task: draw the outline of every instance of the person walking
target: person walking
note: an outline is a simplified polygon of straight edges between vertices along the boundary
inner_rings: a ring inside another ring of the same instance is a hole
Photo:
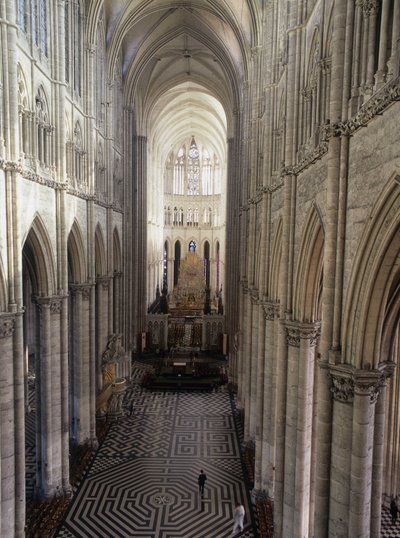
[[[204,488],[207,477],[203,470],[201,470],[199,475],[198,478],[199,491],[202,497],[204,496]]]
[[[244,522],[245,511],[244,506],[240,503],[236,503],[236,504],[234,512],[234,523],[233,527],[232,536],[234,536],[238,531],[242,532],[244,527],[243,520]]]
[[[390,504],[390,512],[392,520],[392,524],[396,524],[397,520],[398,512],[399,510],[396,501],[396,499],[392,496]]]

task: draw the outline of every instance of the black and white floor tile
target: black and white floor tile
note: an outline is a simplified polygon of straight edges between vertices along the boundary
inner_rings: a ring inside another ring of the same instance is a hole
[[[151,392],[141,389],[140,382],[145,366],[138,364],[124,401],[125,417],[114,424],[98,452],[84,480],[80,485],[65,519],[55,536],[62,538],[229,538],[232,534],[234,504],[238,499],[244,504],[246,512],[245,530],[236,536],[244,538],[256,538],[258,535],[249,494],[245,487],[240,456],[240,422],[234,419],[235,409],[227,392],[209,393]],[[383,508],[381,538],[400,538],[400,519],[393,526],[388,510]],[[200,469],[204,469],[208,477],[203,499],[198,494],[197,479]]]
[[[233,416],[230,398],[228,392],[204,393],[164,392],[147,392],[139,386],[140,372],[136,372],[135,379],[128,391],[124,402],[126,415],[112,426],[74,498],[68,513],[56,536],[60,538],[110,537],[173,538],[226,538],[232,535],[234,505],[239,500],[244,504],[246,512],[245,530],[236,536],[251,538],[258,536],[253,519],[250,496],[245,486],[240,455],[240,445]],[[197,476],[202,468],[208,476],[203,499],[198,494]]]

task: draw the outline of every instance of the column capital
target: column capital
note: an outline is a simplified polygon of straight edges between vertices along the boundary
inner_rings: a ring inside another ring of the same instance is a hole
[[[83,300],[89,300],[91,293],[92,287],[93,289],[94,284],[86,283],[82,284],[70,284],[69,286],[70,292],[71,290],[72,295],[76,296],[77,294],[81,294]]]
[[[253,287],[254,288],[250,288],[250,296],[251,302],[253,305],[257,305],[259,302],[259,293],[258,289]]]
[[[316,346],[317,342],[320,335],[320,326],[321,326],[320,322],[316,322],[312,323],[300,323],[299,325],[300,339],[308,340],[310,346]]]
[[[392,375],[394,363],[383,363],[376,369],[357,369],[350,365],[334,365],[330,366],[330,375],[332,379],[332,386],[331,390],[333,394],[334,399],[341,401],[352,402],[355,395],[360,396],[368,396],[371,403],[375,403],[379,394],[380,389],[386,382],[387,378]]]
[[[298,325],[299,324],[286,322],[285,324],[285,328],[287,341],[288,346],[295,347],[300,347],[300,331]]]
[[[369,397],[371,403],[375,403],[377,399],[379,394],[379,390],[382,382],[382,373],[378,371],[360,370],[354,373],[354,394],[360,396],[365,396]]]
[[[15,328],[15,319],[17,314],[1,313],[0,316],[0,339],[12,336],[14,332]]]
[[[330,366],[330,375],[332,382],[331,390],[334,400],[345,403],[352,403],[354,398],[354,380],[352,376],[352,368],[345,365],[339,365],[337,366]]]
[[[307,323],[295,321],[287,321],[285,324],[287,335],[287,339],[288,345],[296,347],[300,347],[300,340],[308,340],[309,346],[315,346],[317,342],[320,332],[320,322],[311,323]]]
[[[273,321],[274,319],[279,318],[280,310],[280,302],[275,302],[267,301],[263,303],[264,313],[264,319]]]
[[[99,277],[96,277],[96,284],[100,284],[101,285],[103,289],[108,289],[110,284],[111,277],[107,276],[103,276]]]

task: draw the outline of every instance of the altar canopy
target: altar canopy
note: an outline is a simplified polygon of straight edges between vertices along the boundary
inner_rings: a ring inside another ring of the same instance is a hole
[[[202,314],[204,310],[205,296],[206,296],[205,289],[206,285],[204,271],[204,265],[202,259],[194,252],[189,251],[185,259],[182,260],[180,266],[177,286],[173,289],[172,298],[170,304],[170,311],[173,316],[198,316]]]

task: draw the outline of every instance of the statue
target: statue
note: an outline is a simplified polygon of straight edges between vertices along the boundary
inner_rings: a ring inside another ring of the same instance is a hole
[[[102,357],[102,365],[103,387],[115,381],[116,375],[116,366],[120,359],[124,358],[125,354],[124,350],[121,343],[121,334],[112,334],[109,338],[107,345]]]
[[[236,354],[238,352],[239,348],[239,339],[240,331],[237,331],[234,336],[233,348]]]

